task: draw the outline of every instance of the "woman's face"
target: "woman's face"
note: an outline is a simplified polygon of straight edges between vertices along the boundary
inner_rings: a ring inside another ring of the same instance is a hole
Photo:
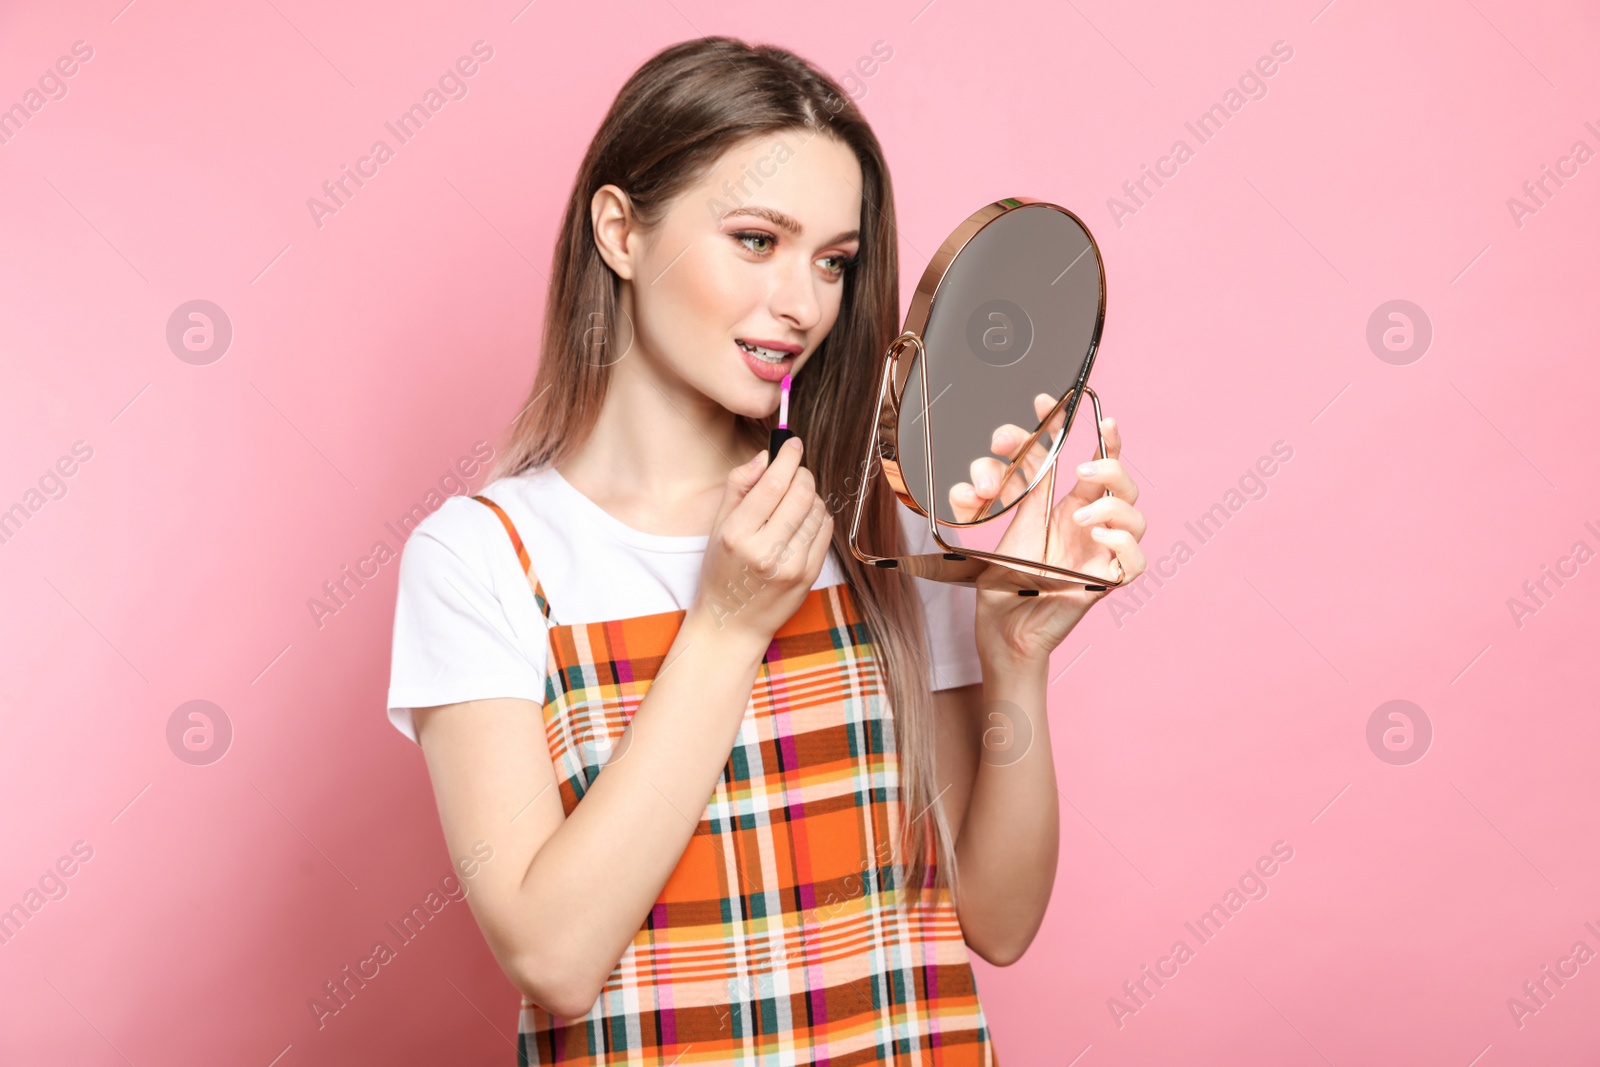
[[[627,241],[635,351],[662,364],[656,370],[679,379],[730,411],[759,419],[777,410],[783,374],[799,375],[837,320],[843,292],[845,262],[858,253],[862,174],[852,151],[833,137],[804,130],[786,130],[758,136],[729,150],[703,179],[676,198],[657,228]]]

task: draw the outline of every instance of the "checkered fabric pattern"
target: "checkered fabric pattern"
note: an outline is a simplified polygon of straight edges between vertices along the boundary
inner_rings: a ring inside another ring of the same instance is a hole
[[[997,1062],[949,889],[926,893],[922,905],[903,908],[896,865],[901,798],[892,714],[875,668],[873,645],[848,584],[814,589],[775,637],[758,672],[738,738],[690,841],[640,932],[624,952],[591,1010],[581,1018],[560,1018],[524,998],[519,1021],[519,1064],[728,1064],[927,1065],[994,1067]],[[683,609],[603,622],[559,625],[509,516],[488,497],[476,496],[499,515],[550,627],[544,722],[564,809],[569,817],[598,776],[663,663],[685,614]]]

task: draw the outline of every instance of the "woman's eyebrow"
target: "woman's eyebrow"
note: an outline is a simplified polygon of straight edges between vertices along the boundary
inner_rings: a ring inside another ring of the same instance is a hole
[[[731,216],[741,214],[753,215],[767,220],[795,236],[800,236],[804,230],[799,222],[783,212],[769,207],[754,205],[746,205],[725,212],[718,221],[724,221]],[[826,243],[837,243],[859,238],[859,229],[853,229],[836,235]]]

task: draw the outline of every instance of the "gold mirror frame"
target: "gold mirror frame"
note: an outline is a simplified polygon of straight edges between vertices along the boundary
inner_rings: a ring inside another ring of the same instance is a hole
[[[857,497],[848,540],[853,555],[864,563],[887,568],[898,568],[918,578],[971,586],[990,562],[1040,577],[1084,584],[1087,591],[1101,591],[1124,584],[1120,560],[1114,560],[1119,574],[1114,579],[1039,561],[947,543],[939,531],[940,520],[917,502],[908,485],[899,459],[900,401],[914,364],[920,374],[922,409],[912,421],[921,420],[927,471],[927,498],[931,509],[937,506],[930,392],[926,353],[922,337],[944,279],[960,251],[990,223],[1012,211],[1030,205],[1041,205],[1066,214],[1086,235],[1099,271],[1099,301],[1092,336],[1077,382],[1062,395],[1004,469],[999,484],[1003,487],[1052,419],[1065,408],[1061,433],[1054,436],[1036,479],[1001,512],[1016,506],[1044,480],[1048,502],[1055,503],[1056,460],[1071,428],[1082,395],[1089,395],[1094,411],[1099,458],[1107,458],[1098,395],[1087,384],[1104,323],[1105,297],[1104,266],[1092,234],[1079,217],[1062,207],[1034,198],[1007,198],[988,205],[971,215],[949,236],[926,268],[907,312],[905,330],[888,345],[880,378],[878,409],[863,468],[862,488]],[[889,558],[864,551],[858,538],[861,516],[875,466],[880,466],[900,502],[928,520],[930,535],[943,552]],[[1049,556],[1050,506],[1043,513],[1043,556]],[[998,516],[986,515],[985,511],[955,527],[980,525]],[[1024,588],[1018,595],[1037,595],[1038,590]],[[911,349],[916,355],[902,362],[901,354]],[[1115,496],[1109,488],[1103,496]]]

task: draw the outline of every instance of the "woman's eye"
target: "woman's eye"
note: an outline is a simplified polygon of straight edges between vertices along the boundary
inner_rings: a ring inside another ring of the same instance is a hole
[[[741,242],[753,241],[759,241],[772,242],[773,238],[767,234],[756,232],[744,232],[735,234],[735,238]],[[763,252],[763,249],[756,249],[752,248],[750,251]]]
[[[834,265],[827,268],[832,274],[841,274],[850,266],[856,262],[856,257],[849,257],[842,255],[827,256],[824,262],[830,262]]]
[[[769,253],[776,240],[772,235],[754,231],[732,233],[733,237],[751,251],[764,257]],[[858,261],[859,256],[849,256],[838,254],[823,258],[822,262],[828,265],[824,268],[832,275],[841,276],[846,269]],[[751,242],[762,242],[761,247],[752,247]]]

